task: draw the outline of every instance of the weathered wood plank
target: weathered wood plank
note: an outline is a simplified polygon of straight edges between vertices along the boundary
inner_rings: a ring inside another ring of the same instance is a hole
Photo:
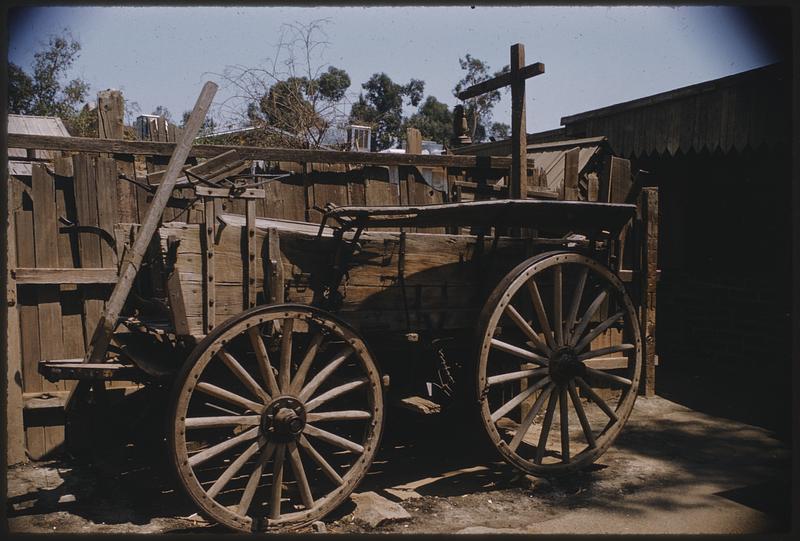
[[[562,199],[566,200],[575,201],[579,199],[578,186],[579,163],[580,149],[576,148],[566,152],[564,156],[564,182],[562,195]]]
[[[18,289],[18,310],[20,330],[20,343],[22,372],[23,392],[30,392],[43,391],[43,378],[38,374],[37,366],[40,356],[40,349],[38,318],[38,310],[36,293],[31,287],[23,287]],[[17,265],[35,266],[35,256],[32,211],[18,210],[15,215]],[[45,432],[42,426],[31,426],[25,428],[26,448],[31,458],[36,460],[42,457],[46,451]]]
[[[115,268],[83,268],[61,267],[53,267],[51,268],[21,268],[11,269],[12,274],[16,277],[17,283],[22,284],[112,284],[117,282],[117,272]]]
[[[55,180],[43,165],[35,164],[32,168],[32,189],[35,262],[37,267],[53,267],[58,265],[58,249],[55,194]],[[63,343],[59,289],[57,285],[38,288],[39,315],[40,353],[43,358],[61,358],[63,354]],[[54,389],[58,386],[50,382],[43,381],[43,390]]]
[[[137,197],[136,191],[140,189],[133,184],[125,180],[120,179],[115,181],[117,196],[117,221],[121,223],[133,223],[138,221],[137,209],[137,205],[136,201]],[[134,165],[131,156],[130,159],[117,159],[116,168],[119,174],[122,174],[131,179],[135,178]]]
[[[124,138],[124,102],[122,94],[119,90],[112,90],[110,89],[98,92],[98,101],[97,105],[98,121],[98,137],[101,139],[114,139],[118,140]]]
[[[322,163],[345,163],[375,165],[400,165],[454,167],[472,168],[479,167],[507,171],[511,165],[511,159],[507,157],[489,156],[430,155],[387,154],[364,152],[347,152],[337,151],[213,145],[194,145],[188,156],[210,158],[228,150],[236,149],[242,159],[275,161]],[[12,148],[32,148],[46,150],[60,150],[80,152],[104,152],[129,155],[171,156],[177,144],[169,143],[140,141],[104,140],[90,138],[45,136],[14,134],[9,134],[7,145]],[[532,159],[527,161],[530,168],[535,165]]]
[[[97,192],[96,175],[96,157],[86,154],[75,154],[73,158],[75,199],[77,221],[83,226],[99,226],[99,220],[96,196]],[[100,269],[103,265],[100,236],[93,232],[79,232],[78,239],[80,266]],[[84,302],[83,319],[84,333],[87,338],[86,348],[93,328],[98,322],[103,310],[103,302],[98,296],[97,291],[82,290]]]
[[[16,185],[19,181],[8,178],[8,213],[3,217],[6,221],[7,263],[8,272],[6,278],[6,299],[8,306],[6,325],[6,362],[7,366],[6,439],[7,446],[6,453],[7,465],[14,465],[26,461],[25,448],[25,430],[22,411],[23,375],[19,307],[17,300],[17,284],[10,270],[17,262],[15,214],[19,205],[19,190]]]
[[[118,222],[118,208],[116,192],[117,176],[116,161],[111,158],[98,157],[96,164],[97,169],[96,178],[96,201],[98,212],[98,226],[113,237],[114,231],[114,224]],[[100,242],[101,249],[102,267],[112,267],[116,269],[118,261],[111,245],[107,242]]]

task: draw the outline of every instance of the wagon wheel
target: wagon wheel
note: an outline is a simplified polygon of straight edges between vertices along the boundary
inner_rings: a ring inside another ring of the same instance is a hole
[[[349,326],[322,310],[300,305],[281,305],[253,308],[221,324],[195,348],[181,372],[174,390],[169,447],[180,481],[204,515],[231,528],[246,531],[261,531],[281,526],[298,527],[320,519],[346,499],[367,472],[377,448],[383,424],[383,401],[380,374],[365,344]]]
[[[479,349],[477,383],[481,419],[493,444],[507,461],[526,472],[539,475],[563,473],[591,464],[611,445],[630,415],[636,397],[641,365],[641,341],[636,313],[621,281],[606,268],[591,258],[572,252],[549,252],[529,259],[512,270],[495,288],[481,313],[478,330]]]

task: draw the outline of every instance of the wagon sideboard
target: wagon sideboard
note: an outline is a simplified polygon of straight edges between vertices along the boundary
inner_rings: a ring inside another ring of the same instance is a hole
[[[481,236],[367,231],[358,239],[358,247],[347,260],[345,274],[338,289],[342,301],[335,305],[340,316],[364,333],[387,331],[418,332],[467,328],[474,322],[490,288],[509,270],[535,251],[533,239]],[[247,233],[242,216],[224,215],[214,237],[213,258],[213,279],[209,282],[203,225],[177,222],[167,223],[158,230],[158,240],[164,263],[173,268],[178,280],[168,280],[169,299],[181,298],[184,310],[173,311],[174,325],[179,332],[197,337],[204,335],[204,320],[212,308],[215,321],[220,322],[241,312],[247,305],[247,252],[243,248]],[[259,305],[272,298],[289,303],[311,304],[316,291],[329,278],[337,242],[329,228],[317,239],[318,226],[287,221],[260,219],[256,221],[255,282]],[[213,306],[208,306],[207,284],[213,284]],[[134,228],[132,224],[119,224],[122,230]]]

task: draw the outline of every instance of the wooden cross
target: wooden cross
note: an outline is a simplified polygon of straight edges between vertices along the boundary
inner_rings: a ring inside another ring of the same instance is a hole
[[[510,198],[519,199],[527,197],[526,190],[522,189],[523,185],[527,186],[527,181],[523,184],[522,179],[527,179],[527,145],[525,99],[525,80],[544,73],[544,64],[538,62],[524,67],[525,60],[524,45],[519,43],[511,46],[510,51],[510,72],[474,85],[459,93],[457,97],[462,100],[478,96],[506,86],[511,86],[512,100],[512,163],[509,193]]]

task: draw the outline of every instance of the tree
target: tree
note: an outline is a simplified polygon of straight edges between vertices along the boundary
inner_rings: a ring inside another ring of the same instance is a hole
[[[216,131],[217,127],[216,122],[210,114],[207,114],[204,120],[198,133],[198,136],[207,136],[212,134]],[[191,113],[190,109],[183,112],[180,128],[185,128]]]
[[[494,140],[508,139],[510,136],[511,129],[509,125],[505,123],[497,122],[493,122],[489,130],[489,137]]]
[[[411,79],[406,85],[394,83],[386,73],[376,73],[367,81],[361,85],[367,94],[360,93],[358,100],[351,108],[350,117],[350,122],[370,125],[373,129],[373,150],[381,150],[392,147],[402,136],[403,115],[402,110],[404,102],[416,107],[422,99],[424,88],[424,80]]]
[[[446,104],[440,102],[433,96],[428,96],[416,112],[405,122],[405,127],[413,127],[419,129],[424,138],[444,144],[452,137],[452,126],[453,120],[452,113]]]
[[[487,134],[487,128],[491,123],[493,107],[500,101],[501,97],[499,90],[495,90],[467,100],[464,107],[471,138],[475,143],[484,140]],[[466,70],[466,74],[456,85],[453,90],[453,94],[457,96],[459,92],[471,86],[510,71],[510,66],[506,65],[501,71],[491,74],[489,65],[484,61],[474,57],[467,53],[464,58],[459,58],[459,63],[462,70]]]
[[[250,140],[256,138],[264,145],[295,147],[319,147],[328,131],[346,118],[344,111],[347,91],[351,83],[347,71],[325,63],[322,54],[326,46],[323,27],[327,20],[319,20],[306,24],[283,24],[274,60],[259,67],[228,66],[220,76],[234,95],[222,102],[218,109],[223,121],[229,126],[254,127],[256,133],[250,135]]]
[[[86,122],[79,122],[80,106],[87,98],[90,85],[80,78],[68,79],[69,71],[78,57],[81,46],[65,28],[62,35],[51,35],[45,48],[35,53],[32,74],[26,72],[19,66],[9,62],[8,72],[9,104],[9,113],[60,117],[73,135],[89,135],[81,132],[81,128]]]
[[[158,105],[152,112],[151,114],[163,117],[166,121],[170,122],[172,120],[171,113],[166,106]]]

